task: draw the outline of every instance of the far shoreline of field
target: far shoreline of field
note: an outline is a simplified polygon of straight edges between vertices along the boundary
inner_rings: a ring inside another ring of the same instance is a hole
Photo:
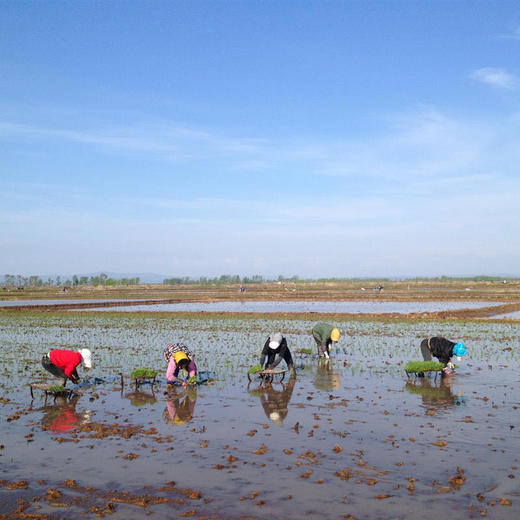
[[[0,289],[0,300],[21,303],[16,306],[0,307],[0,312],[51,312],[124,306],[128,306],[131,300],[138,305],[150,305],[160,303],[204,303],[257,301],[274,302],[306,301],[310,302],[327,301],[415,302],[438,301],[460,301],[461,309],[433,312],[409,313],[369,313],[365,314],[308,312],[304,313],[276,313],[276,316],[296,319],[304,317],[308,319],[378,320],[456,320],[491,319],[495,316],[520,311],[520,281],[461,281],[404,280],[382,282],[375,285],[373,281],[289,282],[265,282],[250,284],[225,284],[203,285],[196,284],[174,285],[159,284],[149,285],[57,287],[53,286]],[[261,317],[264,313],[200,312],[179,311],[174,314],[180,315]],[[498,306],[464,309],[463,302],[499,302]],[[57,302],[51,305],[24,305],[24,301],[53,300]],[[80,302],[88,299],[97,299],[96,303]],[[499,318],[505,322],[519,321],[509,318]],[[173,314],[168,312],[158,311],[153,314]],[[130,314],[143,314],[141,310]],[[66,303],[74,299],[77,303]]]

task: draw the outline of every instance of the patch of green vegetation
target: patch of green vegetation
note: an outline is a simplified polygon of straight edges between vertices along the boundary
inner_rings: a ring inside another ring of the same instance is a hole
[[[299,348],[301,349],[296,349],[295,352],[296,353],[302,354],[311,355],[313,354],[313,350],[310,348]]]
[[[408,373],[423,373],[429,371],[442,371],[444,367],[443,363],[432,361],[410,361],[405,365],[404,370]]]
[[[157,373],[157,370],[147,369],[135,369],[131,372],[130,377],[131,379],[144,378],[152,378],[156,377]]]
[[[190,384],[196,384],[197,382],[197,376],[195,375],[193,376],[192,376],[187,379],[187,383]]]
[[[263,370],[261,365],[254,365],[249,368],[247,373],[250,374],[254,374],[262,371]]]
[[[49,392],[55,394],[59,394],[66,393],[67,391],[67,390],[64,386],[60,385],[52,385],[54,386],[50,386],[48,389]]]

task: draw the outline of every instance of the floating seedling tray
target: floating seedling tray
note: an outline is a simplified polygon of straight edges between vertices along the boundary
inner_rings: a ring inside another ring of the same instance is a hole
[[[252,381],[251,377],[257,375],[261,377],[264,381],[268,382],[272,382],[276,375],[281,375],[280,382],[284,379],[287,370],[282,369],[266,370],[256,370],[252,371],[249,369],[247,374],[249,382]],[[254,368],[256,367],[251,367]]]
[[[40,382],[29,383],[31,397],[34,398],[34,390],[39,390],[43,392],[46,397],[50,395],[55,398],[60,396],[68,398],[72,397],[75,393],[73,389],[68,389],[61,385],[50,385],[46,383]]]
[[[423,375],[426,373],[435,373],[436,377],[444,368],[444,364],[439,362],[431,361],[410,361],[405,365],[404,370],[408,377],[412,375],[418,376]]]
[[[208,384],[215,381],[216,377],[216,375],[214,371],[202,370],[204,371],[198,371],[197,375],[197,379],[196,381],[197,385],[206,384]]]
[[[294,350],[294,354],[304,358],[309,357],[313,357],[317,356],[311,348],[300,348]]]
[[[185,382],[188,386],[203,385],[209,384],[215,381],[216,375],[214,371],[208,371],[205,370],[197,372],[196,376],[192,376],[186,379]],[[170,384],[170,386],[181,386],[183,384],[179,382],[174,382],[173,385]]]
[[[134,381],[136,391],[139,385],[147,383],[152,385],[155,384],[157,374],[157,370],[147,369],[134,369],[130,375],[130,379]]]

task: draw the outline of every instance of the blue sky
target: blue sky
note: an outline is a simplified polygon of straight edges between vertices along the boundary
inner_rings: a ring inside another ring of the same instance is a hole
[[[0,8],[0,274],[69,274],[102,271],[126,273],[153,272],[171,276],[213,276],[223,274],[312,277],[419,276],[494,274],[520,275],[520,5],[515,1],[168,1],[7,1]]]

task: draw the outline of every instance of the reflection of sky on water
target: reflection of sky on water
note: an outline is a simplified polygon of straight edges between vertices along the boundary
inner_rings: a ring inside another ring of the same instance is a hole
[[[519,311],[511,313],[498,315],[493,316],[493,319],[501,319],[505,318],[514,319],[520,319],[520,311]]]
[[[117,302],[128,301],[124,299],[81,299],[79,300],[20,300],[0,301],[0,307],[22,306],[45,305],[62,305],[73,304],[88,303]],[[139,300],[127,300],[130,302],[139,302]]]
[[[402,518],[404,510],[426,520],[453,516],[453,512],[467,509],[468,497],[483,493],[488,501],[519,492],[518,445],[520,441],[518,392],[520,340],[510,323],[447,321],[402,322],[334,320],[344,334],[329,363],[321,363],[314,357],[299,357],[296,348],[315,347],[310,332],[314,321],[266,316],[251,318],[139,314],[96,314],[0,313],[0,371],[6,400],[0,406],[4,418],[23,412],[19,420],[1,421],[0,479],[28,480],[33,490],[39,478],[49,487],[68,479],[97,488],[116,487],[142,494],[143,482],[157,490],[173,477],[180,487],[200,490],[212,502],[196,506],[200,517],[247,517],[254,502],[238,498],[258,491],[262,518],[296,517],[317,520],[323,518],[323,503],[330,518],[341,518],[348,513],[365,518]],[[46,376],[39,362],[41,349],[58,344],[92,347],[94,362],[75,409],[67,403],[39,408],[45,396],[35,395],[33,410],[26,410],[30,397],[26,382]],[[470,348],[455,377],[445,380],[429,378],[409,381],[402,367],[409,360],[418,358],[420,338],[439,333],[461,340]],[[260,388],[248,384],[247,368],[257,360],[259,350],[272,330],[285,330],[298,367],[296,379]],[[216,381],[196,388],[197,403],[186,387],[167,388],[164,378],[163,346],[180,338],[195,351],[200,368],[215,370]],[[127,375],[137,367],[152,367],[160,370],[159,384],[134,390]],[[447,486],[459,465],[469,477],[460,491],[437,493],[437,485]],[[512,508],[494,507],[494,520],[518,517],[515,494]],[[132,520],[142,518],[142,509],[135,511],[118,504],[116,516]],[[178,516],[179,510],[163,511],[150,504],[151,518]],[[94,420],[90,430],[76,431],[78,422],[87,420],[90,412]],[[354,477],[343,481],[336,473],[350,468]],[[410,477],[416,478],[414,495],[407,491]],[[387,500],[375,500],[376,494],[393,495]],[[105,436],[98,436],[97,425],[104,425]],[[121,389],[119,372],[124,373],[126,385]],[[117,426],[122,433],[106,435]],[[378,480],[374,485],[366,485],[368,478]]]
[[[240,302],[189,303],[140,305],[123,306],[100,309],[89,309],[97,311],[111,311],[134,312],[138,311],[157,312],[245,312],[270,313],[293,312],[340,313],[401,313],[406,314],[414,312],[431,312],[469,308],[477,308],[501,305],[496,302],[465,302],[455,301],[421,302],[343,301],[291,301],[287,302],[279,301],[248,301]]]

